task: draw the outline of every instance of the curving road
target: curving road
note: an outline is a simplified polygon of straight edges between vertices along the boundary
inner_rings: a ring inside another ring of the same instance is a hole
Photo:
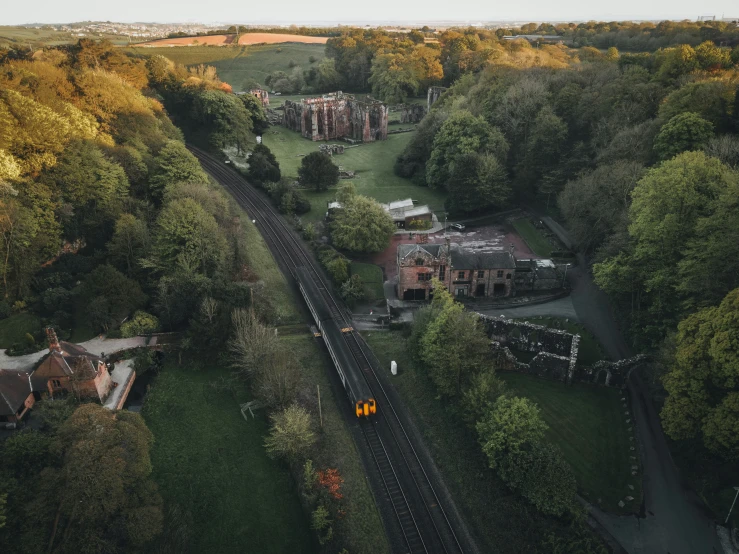
[[[591,506],[591,513],[631,554],[719,554],[723,552],[718,539],[714,523],[706,513],[701,501],[681,480],[670,453],[657,412],[649,396],[647,388],[640,375],[634,372],[628,385],[643,465],[644,516],[613,516]],[[598,339],[611,359],[618,360],[631,356],[632,352],[619,330],[607,295],[595,285],[588,270],[587,260],[578,254],[578,266],[570,270],[567,277],[572,288],[571,301],[578,320]],[[552,220],[548,220],[558,234],[569,241],[568,231]],[[531,307],[545,310],[546,305]],[[561,315],[554,312],[540,315]]]

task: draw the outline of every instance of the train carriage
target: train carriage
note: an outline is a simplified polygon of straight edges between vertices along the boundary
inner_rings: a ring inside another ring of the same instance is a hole
[[[367,417],[376,413],[376,402],[366,381],[343,336],[343,328],[333,317],[320,290],[308,269],[302,266],[296,269],[296,277],[301,291],[322,336],[344,387],[358,417]]]

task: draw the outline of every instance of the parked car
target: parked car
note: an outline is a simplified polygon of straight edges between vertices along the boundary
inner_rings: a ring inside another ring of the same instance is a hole
[[[464,225],[460,223],[451,223],[450,226],[450,228],[461,231],[465,230],[465,225]]]

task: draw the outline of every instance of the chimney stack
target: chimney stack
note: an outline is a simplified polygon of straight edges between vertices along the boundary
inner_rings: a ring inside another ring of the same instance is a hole
[[[49,348],[50,352],[61,352],[61,348],[55,331],[53,327],[47,327],[46,330],[47,339],[49,344]]]

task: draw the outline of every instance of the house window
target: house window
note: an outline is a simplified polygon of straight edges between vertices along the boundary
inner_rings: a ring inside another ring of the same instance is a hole
[[[506,279],[511,279],[511,273],[509,273],[506,275]]]
[[[417,276],[419,282],[432,280],[431,279],[431,274],[429,273],[418,273]]]
[[[458,279],[464,279],[465,275],[465,272],[463,271],[459,271],[458,274]]]
[[[53,388],[61,388],[61,381],[57,379],[53,379],[55,380],[52,380],[52,384]]]
[[[484,278],[484,270],[478,270],[477,274],[477,278],[479,279]]]
[[[498,270],[497,273],[497,278],[503,278],[504,271],[502,270]]]
[[[444,281],[445,277],[445,265],[440,265],[439,272],[439,279],[442,281]]]
[[[417,258],[416,261],[416,265],[419,266],[423,266],[424,264],[424,259],[422,258]]]

